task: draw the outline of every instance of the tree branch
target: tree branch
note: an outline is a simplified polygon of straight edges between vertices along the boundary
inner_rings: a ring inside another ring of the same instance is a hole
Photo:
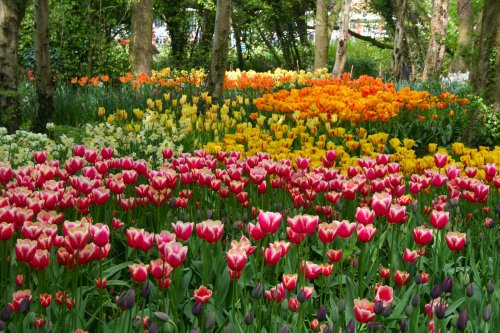
[[[350,35],[358,39],[368,42],[373,45],[382,49],[391,49],[394,47],[393,46],[379,41],[371,37],[367,36],[361,35],[349,29],[348,31]]]

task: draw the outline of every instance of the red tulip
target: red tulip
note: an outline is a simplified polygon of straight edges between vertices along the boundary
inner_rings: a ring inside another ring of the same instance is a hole
[[[391,205],[391,206],[388,213],[386,217],[388,222],[390,223],[397,224],[403,222],[405,218],[406,210],[406,206],[401,206],[398,204],[394,205]]]
[[[259,223],[255,225],[252,223],[248,223],[248,232],[251,238],[257,241],[257,240],[263,239],[265,235],[261,228],[260,224]]]
[[[1,222],[3,223],[0,223],[0,241],[4,241],[9,239],[12,237],[14,230],[14,224],[5,222]]]
[[[402,271],[397,270],[394,276],[396,285],[401,286],[401,285],[405,285],[408,283],[410,276],[410,275],[408,272]]]
[[[149,251],[153,245],[154,237],[154,233],[151,234],[143,229],[139,229],[132,227],[126,230],[126,234],[127,242],[130,247],[138,249],[145,252]]]
[[[288,301],[288,309],[292,312],[297,312],[300,304],[297,298],[289,298]]]
[[[372,321],[375,317],[374,308],[374,303],[371,302],[366,299],[360,300],[355,298],[354,303],[354,314],[357,321],[361,323],[368,323]]]
[[[230,245],[230,249],[237,249],[243,251],[248,256],[254,253],[256,248],[255,246],[252,246],[252,244],[247,237],[246,237],[242,235],[239,241],[233,240],[231,241]]]
[[[221,239],[224,230],[224,226],[220,220],[214,221],[210,219],[202,222],[196,225],[196,232],[199,238],[203,239],[210,243],[215,243]]]
[[[161,234],[156,234],[154,238],[155,238],[155,242],[158,249],[161,249],[163,245],[164,244],[169,243],[176,240],[176,235],[166,230],[163,230],[159,233]]]
[[[337,235],[342,238],[349,238],[352,234],[356,228],[356,223],[347,221],[348,220],[342,220],[341,222],[337,221],[335,221],[331,222],[337,225]]]
[[[37,242],[33,240],[25,239],[17,239],[16,241],[15,248],[14,246],[16,256],[19,261],[24,262],[30,262],[33,258],[37,249]]]
[[[448,155],[444,154],[442,154],[436,153],[435,155],[434,153],[434,158],[435,164],[437,168],[443,168],[447,163]]]
[[[449,220],[449,212],[445,211],[441,211],[433,210],[430,215],[430,220],[433,227],[439,230],[443,229],[445,227]]]
[[[415,243],[420,246],[426,246],[431,241],[433,236],[433,232],[432,229],[429,229],[421,226],[417,226],[417,227],[413,229],[413,238]]]
[[[21,274],[17,274],[19,275],[16,275],[15,279],[15,283],[17,287],[21,287],[23,285],[25,278],[25,276]]]
[[[329,249],[326,254],[328,258],[332,263],[336,263],[340,261],[342,258],[343,254],[342,249],[337,250]]]
[[[37,249],[31,261],[29,261],[29,265],[32,269],[39,270],[45,269],[49,264],[50,262],[50,254],[48,250],[42,249]]]
[[[190,222],[183,222],[179,221],[174,224],[173,222],[171,225],[177,238],[186,241],[189,239],[192,233],[194,227],[194,223]]]
[[[91,225],[90,228],[90,234],[93,242],[96,246],[101,247],[102,247],[109,243],[110,235],[110,230],[108,225],[105,225],[101,223],[96,223],[98,224]]]
[[[448,246],[450,250],[457,252],[461,250],[464,246],[466,242],[466,235],[465,233],[453,232],[448,232],[445,238]]]
[[[90,232],[89,223],[81,222],[83,223],[77,223],[65,222],[63,226],[65,237],[66,245],[70,247],[71,249],[75,250],[79,250],[83,249],[86,245],[90,236]]]
[[[322,271],[321,267],[317,264],[313,262],[309,261],[302,261],[300,268],[302,275],[303,273],[308,280],[313,280],[319,276],[322,272]]]
[[[377,230],[372,224],[366,225],[358,224],[357,231],[357,236],[359,241],[365,243],[370,241],[374,238],[376,230]]]
[[[302,170],[306,170],[308,168],[309,164],[311,161],[311,159],[309,158],[296,157],[295,161],[297,165],[298,168]]]
[[[272,243],[270,243],[268,247],[264,249],[264,247],[262,250],[265,264],[270,265],[274,265],[281,259],[282,255],[282,249],[279,245]]]
[[[95,284],[98,289],[105,289],[107,285],[107,279],[105,278],[99,277],[99,278],[95,280]]]
[[[393,302],[393,288],[389,286],[382,286],[378,288],[377,288],[375,297],[374,302],[375,303],[379,302],[377,301],[382,301],[384,306],[385,307]]]
[[[203,304],[208,303],[212,295],[212,290],[209,289],[203,285],[202,284],[199,288],[194,291],[194,298],[196,302]]]
[[[294,232],[291,227],[288,227],[286,228],[287,232],[287,236],[290,241],[295,244],[299,244],[305,239],[306,235],[304,234]]]
[[[239,249],[233,248],[235,249],[230,249],[226,254],[227,263],[229,268],[233,271],[241,271],[244,269],[247,259],[247,255],[245,251],[241,249]]]
[[[270,301],[281,302],[285,298],[286,294],[284,287],[282,283],[279,283],[277,286],[265,291],[265,295],[268,300]]]
[[[387,279],[389,278],[391,273],[389,268],[386,268],[382,266],[379,266],[379,274],[381,278]]]
[[[391,206],[392,199],[391,195],[385,192],[381,192],[383,193],[375,193],[372,198],[372,208],[377,216],[383,216],[387,215]]]
[[[47,152],[45,151],[36,151],[33,153],[35,162],[39,164],[43,164],[46,161],[47,157]]]
[[[313,287],[303,286],[305,287],[300,287],[300,291],[303,291],[305,296],[305,299],[308,300],[311,298],[314,292],[314,288]]]
[[[320,263],[321,273],[324,276],[330,276],[333,271],[334,266],[333,264],[323,263],[321,265]]]
[[[26,297],[28,300],[28,302],[31,302],[32,298],[31,292],[28,288],[24,290],[19,290],[13,293],[12,296],[12,303],[9,303],[9,307],[14,311],[20,311],[20,308],[21,304],[24,300]]]
[[[279,229],[280,223],[282,219],[282,215],[279,213],[270,212],[266,212],[260,211],[258,217],[258,223],[262,232],[265,234],[273,234]]]
[[[116,230],[118,230],[125,226],[125,225],[120,219],[113,217],[112,220],[112,227]]]
[[[296,289],[298,278],[298,274],[283,274],[282,278],[282,282],[285,289],[291,291]]]
[[[314,233],[319,223],[319,217],[305,214],[303,215],[297,215],[292,218],[288,218],[287,221],[290,227],[295,233],[304,234],[310,234]]]
[[[356,218],[357,222],[364,225],[373,224],[373,223],[375,216],[375,212],[367,207],[357,207],[356,212]]]
[[[47,293],[44,293],[39,295],[39,299],[41,306],[45,308],[49,306],[51,304],[52,300],[52,295]]]
[[[146,265],[142,263],[135,263],[133,264],[128,266],[129,268],[130,273],[133,280],[138,283],[142,283],[146,281],[148,277],[148,273],[149,265]]]
[[[419,257],[419,255],[418,251],[414,250],[412,251],[407,248],[406,248],[403,255],[403,259],[405,262],[412,263],[416,261]]]
[[[163,258],[168,264],[174,268],[180,266],[185,259],[188,250],[188,246],[183,246],[181,243],[174,241],[167,243],[163,243],[161,248],[159,249],[161,254]]]
[[[320,223],[318,229],[318,236],[321,242],[325,243],[329,243],[333,241],[335,239],[337,231],[337,225],[333,223],[327,224],[329,223]]]

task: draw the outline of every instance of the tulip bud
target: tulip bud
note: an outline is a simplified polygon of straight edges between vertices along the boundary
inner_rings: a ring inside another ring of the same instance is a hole
[[[464,330],[467,325],[468,316],[468,312],[467,309],[464,309],[459,313],[457,323],[457,328],[460,330]]]
[[[436,317],[439,319],[443,319],[446,315],[446,306],[444,304],[440,303],[436,306]]]
[[[169,318],[168,314],[164,312],[163,312],[158,311],[154,312],[154,314],[159,320],[163,322],[167,322],[169,319]]]
[[[381,323],[377,322],[371,322],[367,324],[367,327],[368,331],[373,331],[380,330],[384,327],[383,326]]]
[[[190,332],[191,333],[199,333],[201,332],[200,328],[196,327],[195,327],[191,329]]]
[[[254,319],[254,315],[252,311],[248,311],[248,312],[245,318],[245,324],[247,325],[251,325],[253,323]]]
[[[133,308],[133,307],[135,303],[135,290],[133,289],[129,289],[129,290],[122,294],[119,298],[117,302],[117,305],[123,308],[129,309]]]
[[[213,215],[213,213],[211,209],[207,209],[206,211],[206,215],[207,219],[212,219]]]
[[[196,221],[200,222],[202,220],[201,213],[201,212],[198,208],[195,214],[195,217]]]
[[[489,304],[485,307],[483,314],[483,319],[486,323],[487,322],[491,319],[492,315],[492,306],[493,305]]]
[[[281,204],[280,202],[276,204],[276,210],[277,212],[281,212],[283,209],[283,207],[282,202]]]
[[[242,218],[242,222],[247,223],[248,223],[249,219],[248,218],[248,214],[246,210],[243,212]]]
[[[153,322],[150,326],[148,332],[151,333],[157,333],[158,331],[158,326],[156,322]]]
[[[326,320],[327,314],[327,309],[325,305],[321,305],[319,309],[317,314],[317,318],[319,321],[323,321]]]
[[[441,285],[439,284],[437,284],[433,286],[430,292],[430,294],[433,299],[438,298],[441,294]]]
[[[252,296],[254,299],[258,299],[262,297],[263,295],[263,287],[261,283],[259,281],[255,286],[252,291]]]
[[[490,295],[491,294],[494,292],[495,288],[495,284],[493,280],[493,279],[490,278],[487,284],[487,291]]]
[[[30,300],[29,296],[25,296],[21,302],[19,306],[19,312],[26,314],[27,313],[30,311]]]
[[[172,197],[169,201],[169,207],[173,209],[174,208],[175,208],[177,201],[175,197]],[[200,219],[201,221],[201,218]]]
[[[133,321],[132,324],[132,329],[137,332],[138,331],[140,330],[143,323],[140,317],[137,316]]]
[[[150,281],[146,281],[141,290],[141,295],[143,298],[147,300],[150,296],[151,292],[151,286],[149,282]]]
[[[327,325],[323,330],[323,333],[333,333],[333,324],[331,324]]]
[[[318,319],[313,319],[310,324],[310,327],[312,331],[316,331],[318,329],[319,323]]]
[[[412,299],[411,303],[413,307],[418,307],[420,300],[419,295],[414,295],[414,297]]]
[[[282,326],[278,332],[281,333],[289,333],[290,331],[290,329],[288,325],[283,325],[285,326]]]
[[[355,323],[353,319],[351,319],[348,323],[346,327],[346,333],[355,333]]]
[[[388,317],[392,314],[392,303],[390,303],[385,307],[384,308],[382,312],[382,315],[387,318]]]
[[[417,285],[422,283],[422,276],[419,272],[418,274],[416,274],[415,278],[415,282]]]
[[[227,218],[226,217],[222,217],[221,220],[221,224],[226,225],[227,221]]]
[[[466,294],[468,297],[472,297],[474,293],[473,284],[471,283],[469,283],[466,288]]]
[[[345,301],[344,299],[340,299],[338,303],[337,304],[338,311],[339,313],[343,313],[345,310]]]
[[[408,328],[408,323],[406,318],[403,318],[400,323],[400,331],[402,332],[406,332]]]
[[[4,321],[8,321],[10,319],[11,311],[10,307],[7,304],[2,310],[0,317],[1,320]]]
[[[406,305],[405,312],[407,316],[411,316],[413,312],[413,307],[410,305],[408,305],[407,307]]]
[[[303,291],[302,288],[298,294],[297,298],[300,303],[304,303],[307,300],[306,297],[304,290]]]
[[[208,330],[210,330],[214,328],[215,326],[215,314],[213,311],[208,313],[205,319],[205,328]]]
[[[374,306],[373,310],[375,314],[380,314],[383,310],[384,309],[383,306],[383,301],[379,300],[381,301],[377,301]]]
[[[447,277],[449,276],[445,277],[442,283],[442,291],[446,293],[451,293],[453,288],[454,280],[453,282],[453,277]]]
[[[199,316],[201,314],[202,308],[203,306],[201,302],[195,301],[192,308],[192,312],[194,316]]]
[[[464,285],[468,285],[470,282],[470,275],[467,273],[466,273],[462,275],[462,282]]]

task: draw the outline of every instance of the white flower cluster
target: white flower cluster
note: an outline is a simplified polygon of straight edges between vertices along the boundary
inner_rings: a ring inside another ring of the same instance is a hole
[[[458,72],[456,73],[449,73],[447,77],[441,76],[440,79],[441,85],[450,86],[453,84],[461,84],[465,85],[468,84],[469,78],[469,72],[461,73],[462,72]]]

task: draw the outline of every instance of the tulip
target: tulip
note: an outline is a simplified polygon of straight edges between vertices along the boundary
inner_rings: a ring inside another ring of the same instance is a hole
[[[391,206],[392,198],[392,196],[385,192],[381,192],[383,193],[375,193],[372,198],[372,208],[374,211],[376,216],[383,216],[387,215]]]
[[[194,297],[195,301],[201,304],[205,304],[205,303],[209,302],[210,299],[212,295],[212,291],[204,286],[202,284],[199,288],[194,291]]]
[[[408,272],[402,271],[397,270],[394,276],[396,285],[400,286],[405,285],[408,283],[410,276],[410,275]]]
[[[300,303],[299,302],[297,299],[298,298],[289,298],[288,301],[288,308],[291,312],[295,312],[298,311]]]
[[[306,235],[304,234],[294,232],[291,227],[288,227],[286,228],[287,232],[287,236],[290,241],[295,244],[299,244],[305,239]]]
[[[183,222],[179,221],[175,223],[172,223],[171,225],[176,236],[179,239],[186,241],[189,239],[192,233],[194,227],[194,223],[192,222]]]
[[[144,252],[148,251],[152,248],[154,239],[154,234],[148,232],[143,229],[138,229],[131,227],[126,230],[126,234],[127,242],[130,247],[138,249]]]
[[[337,221],[335,221],[331,222],[337,225],[337,235],[342,238],[349,238],[352,234],[356,228],[356,223],[347,221],[348,220],[342,220],[341,222]]]
[[[279,229],[280,223],[282,219],[282,215],[279,213],[270,212],[266,212],[260,211],[258,217],[258,223],[262,232],[265,234],[273,234]]]
[[[96,246],[101,247],[102,247],[109,243],[110,235],[110,230],[108,225],[105,225],[101,223],[96,223],[98,224],[91,225],[90,228],[90,234],[93,242]]]
[[[282,282],[285,289],[291,291],[296,289],[298,278],[298,274],[283,274],[282,278]]]
[[[163,243],[160,249],[160,253],[165,261],[172,267],[175,268],[181,265],[185,259],[188,250],[188,246],[183,246],[181,243],[174,241],[167,243]]]
[[[357,232],[357,236],[359,241],[365,243],[370,241],[374,238],[376,230],[372,224],[367,225],[359,224],[358,223]]]
[[[433,210],[430,215],[430,220],[433,227],[439,230],[443,229],[445,227],[449,220],[449,213],[450,212]]]
[[[457,232],[448,232],[446,235],[445,239],[448,246],[451,251],[458,252],[463,248],[466,242],[466,234]]]
[[[374,303],[370,302],[366,299],[360,300],[355,298],[354,303],[354,314],[357,321],[361,323],[365,323],[365,324],[370,322],[375,318],[374,307]]]
[[[318,229],[318,237],[322,243],[329,243],[333,241],[336,237],[337,225],[333,223],[327,224],[329,223],[320,223]]]
[[[214,220],[209,219],[200,223],[196,224],[196,232],[198,237],[210,243],[214,243],[218,242],[221,238],[223,234],[224,230],[224,226],[220,220]]]
[[[231,249],[227,252],[226,253],[226,257],[229,270],[235,271],[239,272],[243,270],[247,260],[247,255],[245,251],[241,249],[239,249],[233,248],[235,249]]]
[[[356,210],[356,218],[357,222],[364,225],[373,224],[373,223],[375,216],[375,212],[367,207],[357,207]]]
[[[305,298],[305,301],[309,300],[313,294],[314,292],[314,288],[306,286],[300,288],[300,292],[304,294]]]
[[[46,294],[40,294],[39,297],[39,301],[42,307],[46,308],[47,307],[51,304],[52,300],[52,295],[50,294],[44,293]]]
[[[302,275],[303,273],[308,280],[313,280],[319,276],[322,272],[322,270],[320,266],[315,263],[308,261],[305,262],[303,261],[300,268]]]
[[[388,213],[386,217],[388,222],[391,223],[396,224],[400,223],[404,220],[406,212],[406,206],[401,206],[398,204],[394,205],[391,205],[391,206]]]
[[[264,258],[264,261],[266,265],[274,265],[281,259],[282,255],[282,248],[279,246],[272,243],[270,243],[268,247],[262,250]]]
[[[265,295],[268,300],[270,301],[274,301],[280,303],[284,299],[286,294],[285,291],[284,287],[282,283],[281,283],[267,291],[265,291]]]
[[[417,251],[415,250],[411,251],[410,249],[406,248],[403,255],[403,259],[405,262],[412,263],[416,261],[418,259],[419,255]]]
[[[3,223],[0,223],[0,241],[4,241],[9,239],[12,237],[14,230],[14,224],[5,222],[1,222]]]
[[[445,154],[441,154],[438,153],[434,154],[434,161],[437,168],[442,168],[446,165],[448,157],[449,156]]]
[[[292,218],[288,218],[287,221],[290,227],[295,233],[304,234],[310,234],[314,233],[319,223],[319,216],[306,215],[297,215]]]
[[[342,255],[343,255],[342,249],[337,250],[329,249],[326,254],[328,258],[332,263],[336,263],[340,261],[342,259]]]
[[[413,229],[413,238],[415,243],[420,246],[425,246],[431,242],[433,235],[432,229],[429,229],[421,226],[417,226],[417,227]]]
[[[131,275],[133,280],[138,283],[142,283],[146,281],[148,277],[148,273],[149,265],[146,265],[142,263],[138,264],[139,263],[135,263],[133,264],[128,266]]]
[[[45,269],[49,264],[50,262],[50,254],[48,250],[44,249],[37,249],[33,257],[29,263],[29,265],[32,269],[39,270]]]
[[[386,305],[392,304],[393,300],[393,288],[389,286],[382,286],[377,289],[374,301],[374,303],[378,303],[377,302],[382,300],[384,308],[388,306]]]
[[[17,259],[22,262],[30,262],[33,258],[37,249],[37,242],[33,240],[25,239],[18,239],[17,238],[16,243],[14,248]]]
[[[19,312],[25,312],[20,310],[24,310],[29,303],[32,299],[31,291],[28,289],[24,289],[26,290],[19,290],[13,293],[12,296],[12,303],[9,303],[10,308],[14,311]]]
[[[121,294],[117,301],[117,305],[123,309],[132,309],[135,304],[135,290],[132,288]]]
[[[105,278],[99,277],[99,278],[95,280],[95,284],[98,289],[105,289],[107,285],[107,279]]]

